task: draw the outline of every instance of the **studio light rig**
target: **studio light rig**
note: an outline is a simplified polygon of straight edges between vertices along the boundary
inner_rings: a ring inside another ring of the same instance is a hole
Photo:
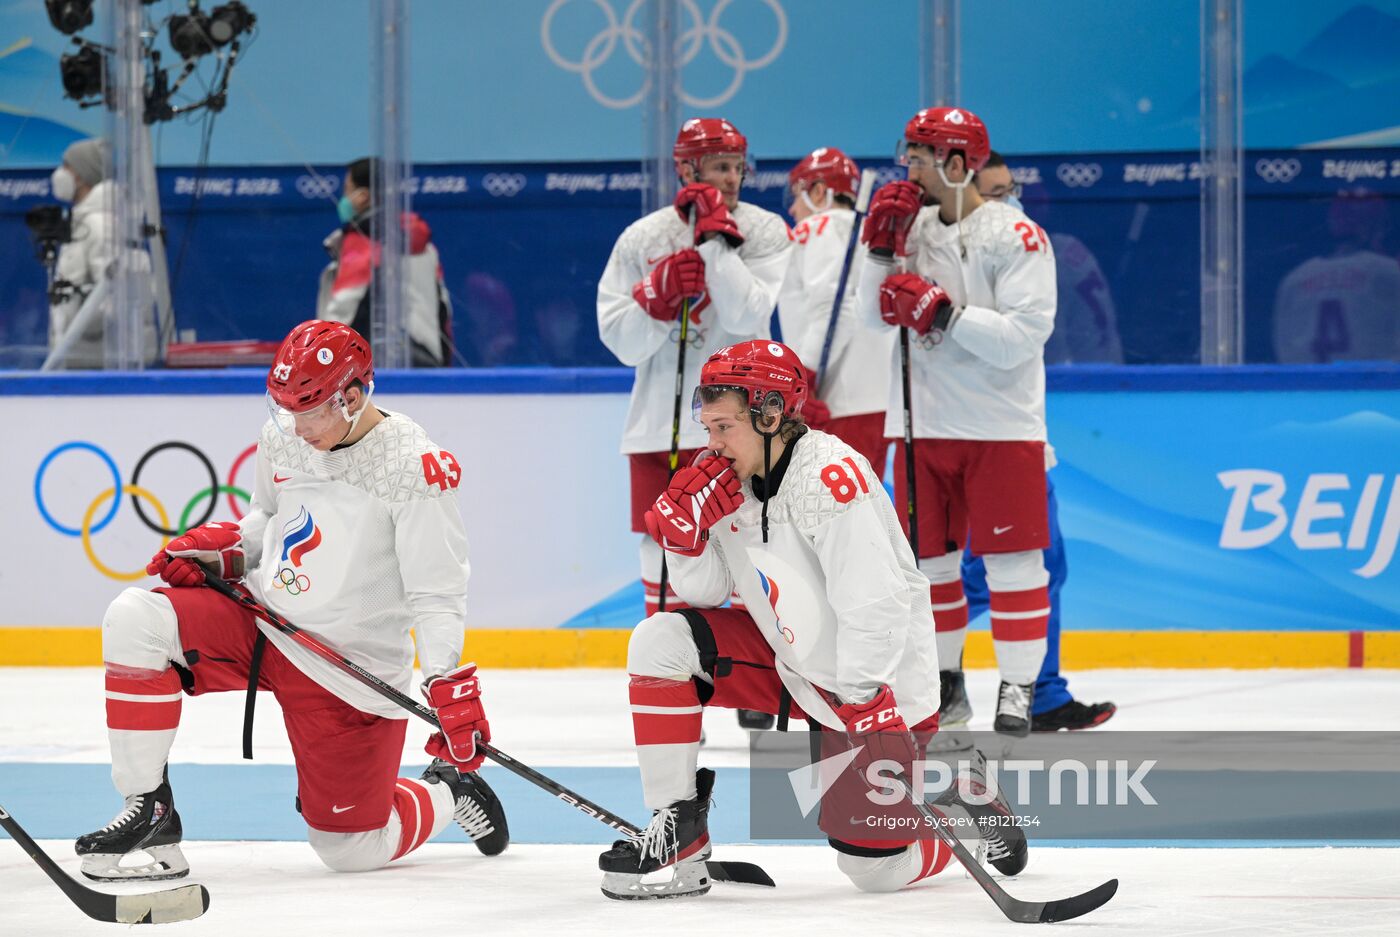
[[[227,103],[228,82],[241,48],[242,38],[253,34],[257,16],[242,2],[230,0],[205,12],[196,0],[189,0],[186,13],[169,15],[163,22],[149,22],[141,34],[145,62],[144,119],[147,124],[169,120],[202,109],[218,114]],[[92,24],[94,0],[44,0],[51,24],[63,34],[72,36],[78,51],[61,56],[60,71],[66,96],[86,107],[104,104],[114,110],[113,49],[74,34]],[[181,88],[209,55],[216,61],[214,75],[203,85],[209,90],[201,100],[176,101]],[[162,52],[154,46],[164,30],[171,49],[183,64],[172,81],[170,69],[162,66]],[[140,0],[146,7],[160,0]]]

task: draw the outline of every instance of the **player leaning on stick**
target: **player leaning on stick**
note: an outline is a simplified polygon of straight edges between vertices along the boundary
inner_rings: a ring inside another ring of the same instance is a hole
[[[126,804],[109,825],[76,841],[85,874],[98,879],[169,879],[189,872],[166,765],[180,718],[182,692],[246,691],[250,683],[274,693],[283,712],[297,770],[297,800],[314,851],[337,872],[374,869],[419,847],[455,818],[485,854],[496,855],[509,844],[505,815],[495,794],[477,774],[476,736],[490,741],[473,664],[459,668],[468,575],[467,542],[455,495],[462,467],[411,419],[372,406],[373,366],[368,342],[344,324],[313,320],[293,328],[278,352],[267,379],[268,420],[258,441],[254,495],[241,522],[206,524],[170,541],[147,568],[169,585],[151,590],[127,589],[109,605],[102,627],[113,782]],[[428,699],[446,732],[433,735],[427,749],[436,758],[419,781],[397,777],[408,714],[254,616],[240,604],[202,585],[207,570],[231,581],[245,576],[245,586],[260,603],[288,617],[381,679],[405,691],[411,686],[415,629]],[[152,861],[121,866],[122,858],[145,851]]]
[[[907,490],[904,446],[896,447],[896,501],[902,506],[915,499],[919,568],[929,577],[940,660],[959,676],[968,617],[959,567],[965,542],[984,559],[990,596],[991,630],[1001,678],[994,729],[1016,737],[1029,733],[1034,685],[1045,653],[1049,600],[1042,551],[1049,543],[1046,507],[1044,344],[1053,330],[1056,301],[1055,265],[1050,243],[1043,231],[1011,205],[983,200],[971,182],[990,154],[989,136],[981,120],[964,108],[922,109],[906,125],[901,156],[909,180],[887,184],[873,198],[861,237],[866,245],[857,298],[864,320],[874,328],[908,328],[912,340],[909,359],[914,450],[914,492]],[[898,438],[904,409],[900,361],[894,361],[885,434]],[[944,730],[967,720],[964,712],[944,711]],[[945,703],[961,692],[957,679],[942,681]]]
[[[705,893],[709,887],[703,863],[711,851],[706,823],[715,773],[697,767],[703,706],[742,708],[774,714],[786,708],[862,745],[854,770],[886,757],[903,765],[907,777],[916,751],[910,728],[936,729],[938,667],[926,578],[920,573],[889,501],[866,460],[838,438],[806,427],[800,415],[808,391],[806,371],[790,348],[768,340],[751,340],[717,351],[703,366],[692,408],[708,435],[709,450],[676,474],[645,515],[646,529],[667,552],[677,595],[692,607],[650,615],[633,630],[628,649],[629,693],[645,802],[655,812],[641,841],[620,841],[600,857],[604,893],[623,900]],[[825,809],[821,818],[843,872],[862,890],[892,891],[933,875],[946,864],[951,854],[938,839],[878,838],[868,825],[852,828],[850,810]],[[987,833],[989,858],[1009,875],[1026,865],[1025,838],[1001,839],[1008,831],[994,827]],[[674,865],[672,880],[643,885],[641,876]],[[720,607],[736,591],[747,609]]]
[[[787,267],[791,241],[781,217],[738,199],[746,165],[746,139],[730,122],[719,118],[694,118],[682,125],[673,152],[681,188],[673,207],[662,208],[631,224],[618,238],[598,285],[597,314],[601,340],[623,364],[637,368],[621,445],[630,462],[632,530],[644,533],[643,515],[667,484],[674,415],[681,310],[689,298],[690,320],[680,402],[689,403],[702,362],[718,348],[749,338],[770,336],[770,321]],[[657,610],[661,577],[661,551],[648,537],[642,537],[640,554],[647,613]],[[678,465],[685,465],[705,438],[697,426],[681,419]],[[695,223],[693,236],[688,221],[693,212]]]

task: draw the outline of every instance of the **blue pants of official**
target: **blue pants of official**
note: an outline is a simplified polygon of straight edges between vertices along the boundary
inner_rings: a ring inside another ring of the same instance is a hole
[[[1043,552],[1045,565],[1049,574],[1050,615],[1048,620],[1046,654],[1037,681],[1034,695],[1033,714],[1043,714],[1072,701],[1066,679],[1059,674],[1059,655],[1061,620],[1060,592],[1067,577],[1067,560],[1058,520],[1057,501],[1052,481],[1047,476],[1048,510],[1050,544]],[[968,604],[969,622],[984,614],[989,609],[989,593],[983,560],[965,551],[962,563],[962,579]],[[953,662],[942,662],[945,667]]]

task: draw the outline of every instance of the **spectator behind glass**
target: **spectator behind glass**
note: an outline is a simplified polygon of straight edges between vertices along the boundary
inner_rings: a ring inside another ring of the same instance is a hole
[[[361,158],[348,165],[338,209],[342,225],[322,242],[332,259],[321,274],[316,317],[345,323],[363,335],[371,335],[372,276],[379,266],[378,229],[381,220],[375,181],[377,159]],[[408,299],[408,325],[413,367],[444,367],[452,363],[452,305],[443,283],[441,263],[427,224],[417,213],[407,212],[400,219],[407,236],[406,275]]]
[[[1309,259],[1285,276],[1278,287],[1274,308],[1273,334],[1276,359],[1282,363],[1323,363],[1346,360],[1400,360],[1400,266],[1393,257],[1382,254],[1382,243],[1389,229],[1389,212],[1385,201],[1377,193],[1358,188],[1336,194],[1329,207],[1325,224],[1336,245],[1329,254]]]
[[[1050,201],[1043,185],[1028,186],[1024,192],[1001,155],[993,150],[986,164],[975,178],[979,193],[986,199],[1007,202],[1019,208],[1048,231],[1055,254],[1057,272],[1057,305],[1055,329],[1044,348],[1045,364],[1097,362],[1104,363],[1122,363],[1123,355],[1113,298],[1097,259],[1084,243],[1075,236],[1052,229]]]

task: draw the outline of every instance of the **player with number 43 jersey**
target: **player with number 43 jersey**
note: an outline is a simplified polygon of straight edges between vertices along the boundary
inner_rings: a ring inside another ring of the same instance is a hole
[[[467,540],[456,499],[462,465],[408,417],[373,406],[374,366],[368,342],[348,325],[312,320],[295,327],[279,349],[267,379],[268,418],[258,441],[255,486],[249,511],[238,523],[207,523],[172,539],[146,568],[166,585],[152,590],[128,588],[110,604],[102,624],[112,778],[125,804],[111,824],[77,840],[85,875],[112,880],[172,878],[189,872],[179,845],[182,831],[166,766],[180,719],[182,695],[245,690],[264,690],[272,691],[280,704],[297,768],[296,802],[319,858],[334,871],[374,869],[417,848],[455,819],[487,855],[501,852],[509,840],[500,800],[474,772],[482,761],[475,740],[491,740],[474,665],[460,666],[468,575]],[[426,746],[435,759],[421,779],[398,778],[408,714],[252,614],[246,606],[204,585],[209,574],[237,583],[260,602],[401,692],[411,689],[416,636],[426,695],[443,728]]]

